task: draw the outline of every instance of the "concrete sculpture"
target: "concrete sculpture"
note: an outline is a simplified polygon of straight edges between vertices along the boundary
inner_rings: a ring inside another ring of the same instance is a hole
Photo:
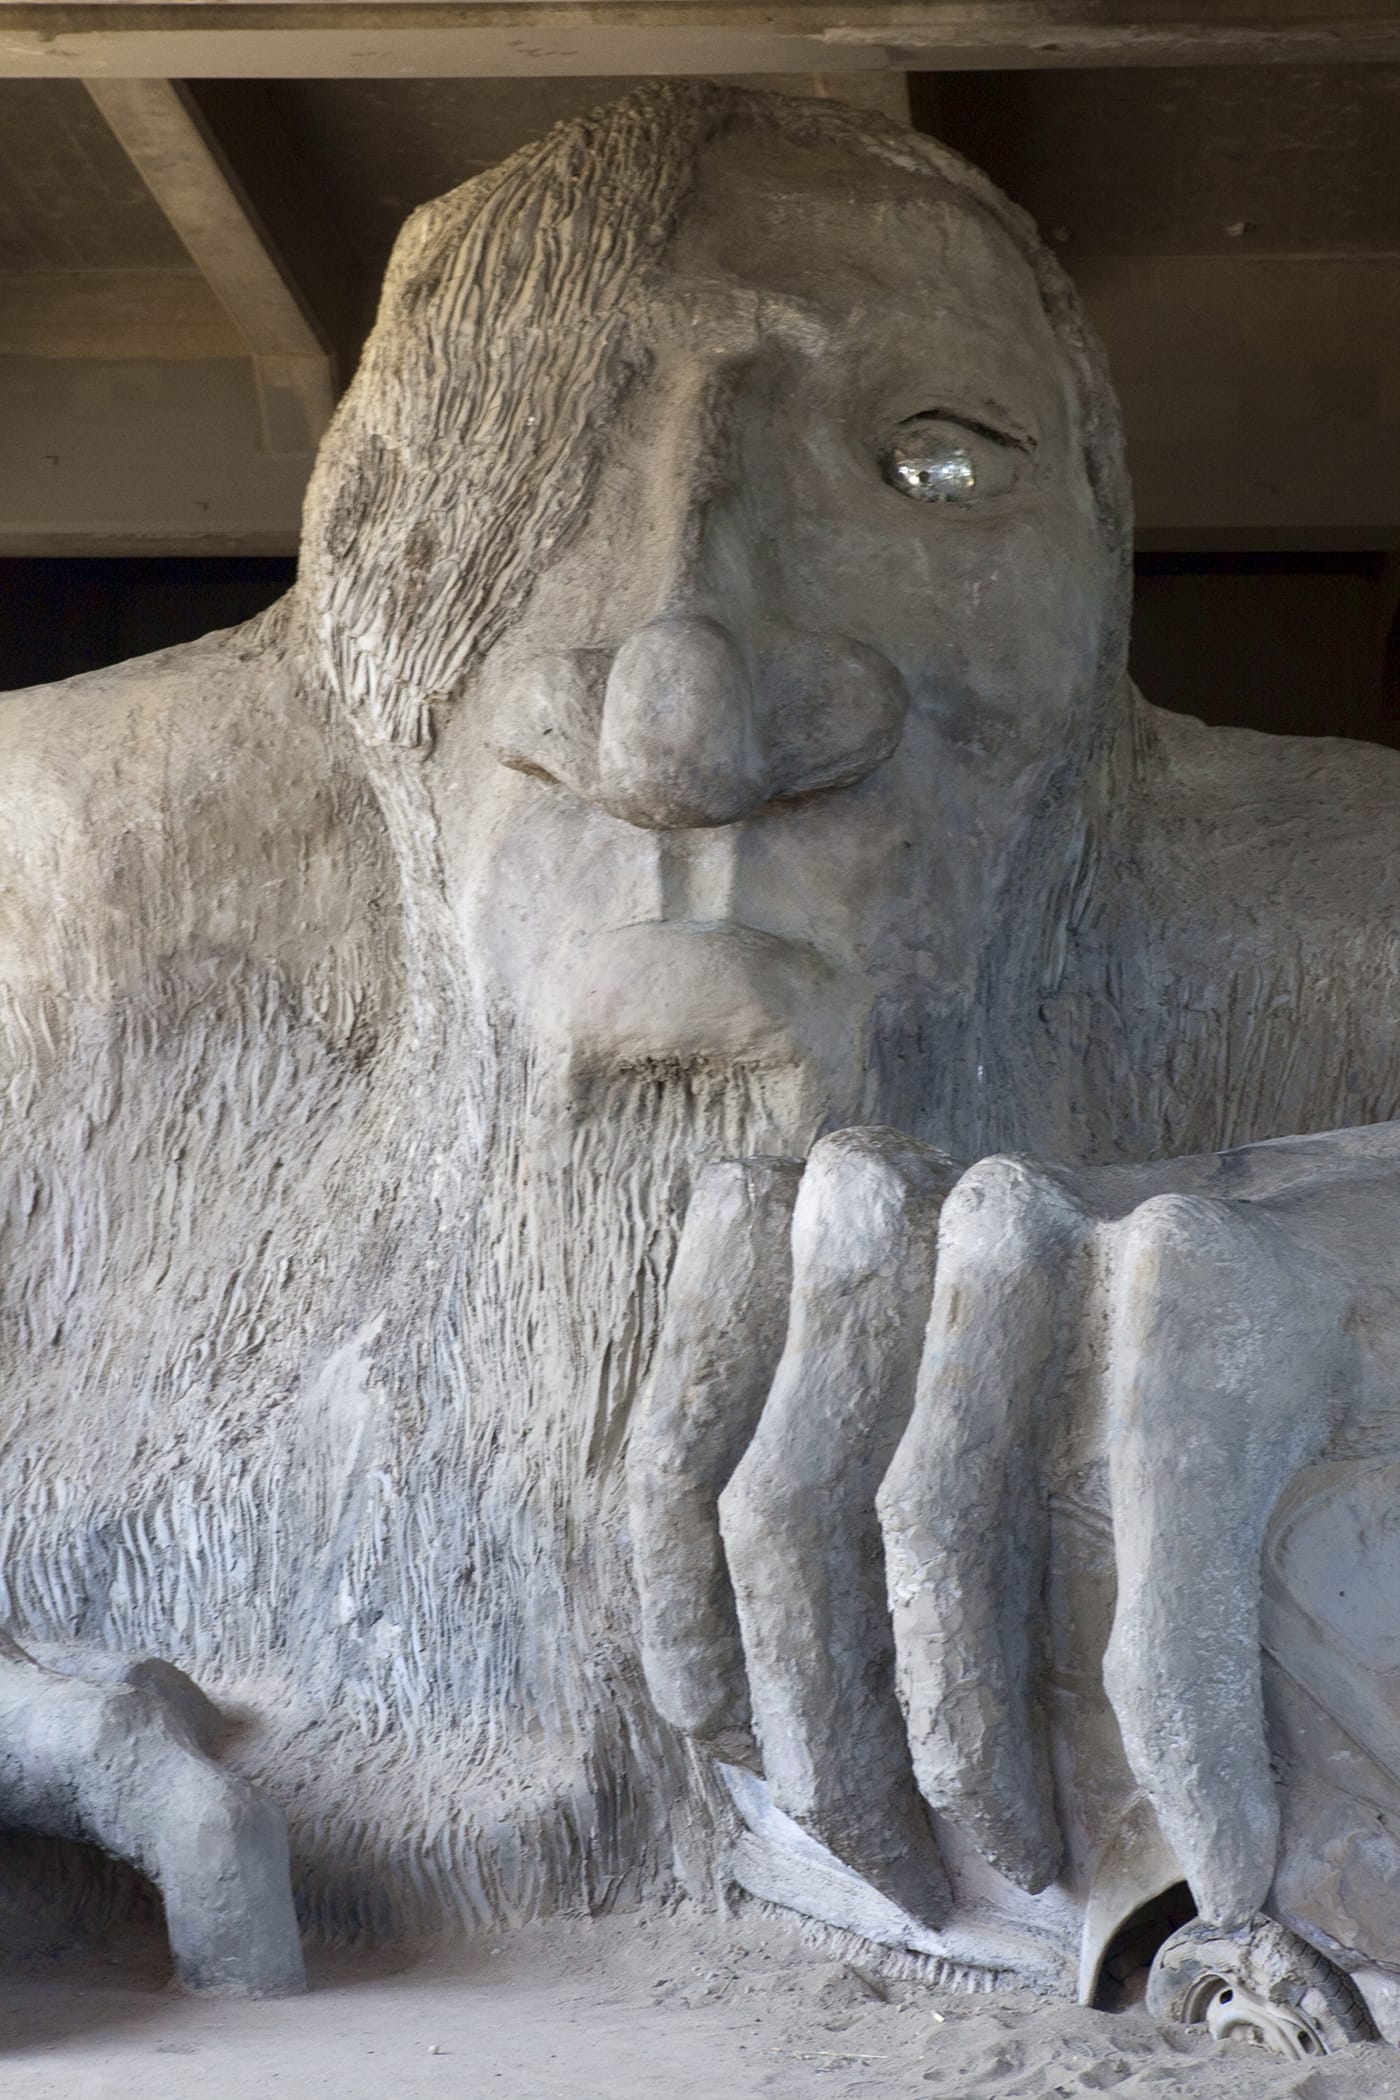
[[[286,1821],[275,1802],[221,1765],[217,1754],[226,1731],[220,1714],[183,1673],[159,1659],[86,1658],[57,1655],[46,1664],[0,1635],[0,1824],[5,1830],[86,1842],[146,1873],[160,1892],[176,1978],[188,1990],[240,1996],[280,1996],[301,1992],[306,1978],[290,1883]]]
[[[5,701],[0,1029],[7,1099],[0,1618],[17,1640],[168,1659],[251,1718],[228,1758],[286,1809],[303,1922],[340,1936],[482,1923],[723,1877],[944,1965],[1074,1983],[1135,1904],[1186,1880],[1207,1923],[1263,1975],[1260,1932],[1301,1934],[1361,1984],[1383,2025],[1400,1932],[1387,1788],[1400,1789],[1393,1619],[1400,1096],[1396,755],[1216,730],[1147,707],[1128,685],[1129,505],[1112,393],[1067,281],[1014,206],[932,141],[832,107],[677,83],[645,89],[414,215],[396,248],[376,329],[314,472],[297,588],[265,618],[184,649]]]

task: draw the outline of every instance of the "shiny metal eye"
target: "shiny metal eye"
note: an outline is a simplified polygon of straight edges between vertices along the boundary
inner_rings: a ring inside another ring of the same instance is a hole
[[[896,490],[923,502],[964,504],[1003,493],[1013,485],[1022,455],[1016,444],[948,417],[929,415],[911,419],[899,427],[881,459],[884,477]]]

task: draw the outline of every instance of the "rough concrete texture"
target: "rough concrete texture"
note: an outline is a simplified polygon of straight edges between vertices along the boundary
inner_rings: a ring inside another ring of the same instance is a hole
[[[1113,397],[1066,280],[1013,206],[932,142],[840,109],[672,83],[562,130],[409,221],[363,365],[319,458],[296,590],[266,618],[195,645],[4,702],[0,1039],[13,1140],[4,1157],[0,1614],[19,1640],[168,1659],[245,1717],[227,1759],[286,1808],[302,1918],[323,1939],[482,1926],[738,1878],[909,1948],[943,1977],[1023,1972],[1086,1988],[1120,1915],[1184,1877],[1217,1923],[1273,1903],[1346,1967],[1400,1969],[1400,1911],[1340,1850],[1346,1807],[1306,1805],[1322,1762],[1361,1827],[1400,1792],[1400,1661],[1376,1641],[1395,1594],[1361,1488],[1395,1460],[1395,1246],[1400,756],[1219,731],[1148,708],[1125,680],[1129,522]],[[1336,1540],[1374,1606],[1340,1649],[1335,1595],[1294,1585],[1293,1535]],[[624,1474],[629,1425],[655,1369],[634,1463],[635,1571]]]

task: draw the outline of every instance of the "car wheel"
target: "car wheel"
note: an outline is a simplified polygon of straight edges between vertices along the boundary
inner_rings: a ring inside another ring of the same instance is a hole
[[[1187,2026],[1204,2025],[1215,2038],[1248,2040],[1283,2058],[1302,2060],[1334,2052],[1354,2042],[1377,2039],[1377,2032],[1363,2001],[1348,1977],[1301,1939],[1271,1919],[1259,1917],[1239,1931],[1221,1932],[1198,1919],[1172,1934],[1159,1949],[1149,1971],[1146,1998],[1149,2012],[1158,2020]]]

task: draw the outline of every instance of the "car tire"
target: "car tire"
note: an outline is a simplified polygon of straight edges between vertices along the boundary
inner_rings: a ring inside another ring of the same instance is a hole
[[[1365,2004],[1349,1978],[1309,1945],[1272,1919],[1258,1916],[1245,1928],[1227,1933],[1196,1919],[1170,1936],[1159,1949],[1149,1971],[1146,2000],[1150,2014],[1164,2024],[1203,2025],[1218,2038],[1250,2039],[1277,2056],[1305,2061],[1378,2036]]]

